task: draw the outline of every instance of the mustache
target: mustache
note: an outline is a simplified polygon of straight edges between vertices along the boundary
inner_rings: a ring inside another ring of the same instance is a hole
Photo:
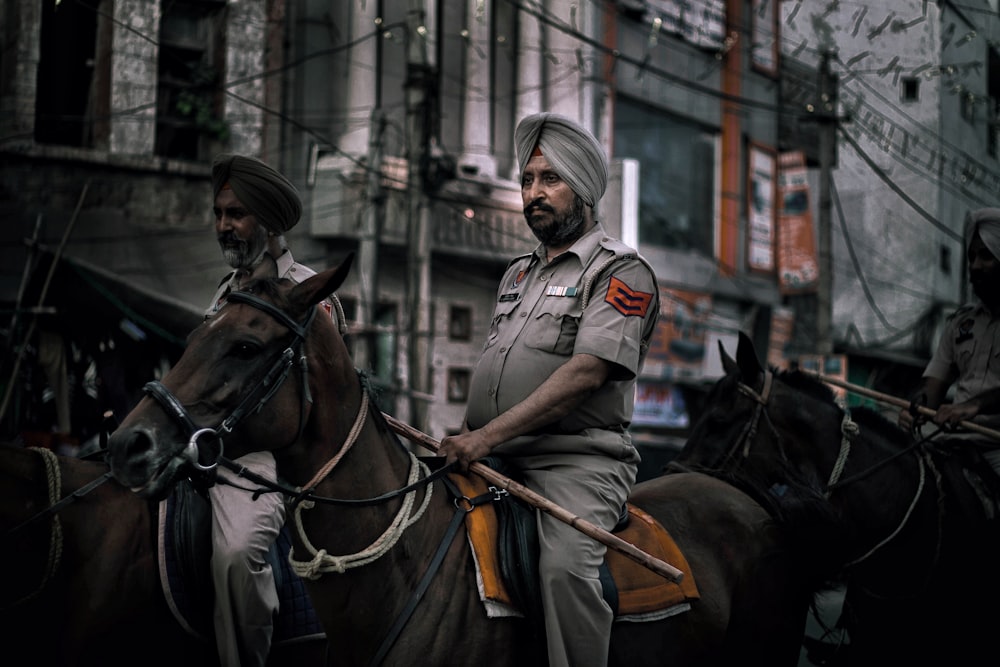
[[[218,240],[221,245],[230,246],[241,245],[246,245],[247,241],[237,236],[235,232],[231,230],[228,230],[218,235]]]
[[[523,208],[524,216],[528,216],[537,210],[553,213],[555,212],[553,208],[539,200],[536,199]]]

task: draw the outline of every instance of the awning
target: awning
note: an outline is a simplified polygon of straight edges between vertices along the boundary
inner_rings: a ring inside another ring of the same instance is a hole
[[[52,316],[66,329],[86,328],[93,329],[120,329],[137,340],[153,337],[182,348],[187,335],[202,321],[203,312],[192,305],[167,295],[157,293],[111,272],[76,258],[61,257],[48,286],[43,306],[54,310]],[[42,251],[21,304],[22,310],[36,306],[54,256],[50,251]]]

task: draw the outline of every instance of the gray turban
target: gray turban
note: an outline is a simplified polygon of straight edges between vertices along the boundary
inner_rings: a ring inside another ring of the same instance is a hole
[[[604,149],[592,134],[575,122],[566,117],[551,113],[540,113],[524,117],[516,128],[514,138],[519,170],[522,174],[536,146],[555,171],[586,204],[593,208],[604,194],[608,180],[608,164]]]
[[[983,242],[994,257],[1000,260],[1000,208],[983,208],[971,212],[967,218],[966,243],[967,249],[973,237],[977,231]]]
[[[282,234],[292,228],[299,220],[302,210],[302,204],[297,190],[287,178],[259,159],[235,154],[221,154],[215,158],[212,172],[213,198],[226,187],[231,188],[239,200],[256,218],[263,227],[276,234]]]

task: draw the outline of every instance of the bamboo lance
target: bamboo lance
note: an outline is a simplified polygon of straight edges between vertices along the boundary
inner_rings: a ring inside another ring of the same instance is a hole
[[[581,518],[517,482],[501,474],[481,462],[473,462],[470,466],[470,470],[536,508],[571,526],[643,566],[675,583],[679,583],[683,578],[682,571],[605,530]],[[413,427],[398,420],[390,415],[382,413],[392,429],[404,437],[437,453],[440,445],[437,440]]]
[[[799,369],[804,373],[815,377],[826,383],[843,388],[853,393],[869,397],[887,404],[907,409],[911,408],[911,403],[903,399],[844,381],[838,378],[829,376],[811,370]],[[958,423],[963,428],[1000,441],[1000,432],[970,421],[963,420]],[[918,414],[932,418],[937,414],[936,410],[920,405],[915,405]]]

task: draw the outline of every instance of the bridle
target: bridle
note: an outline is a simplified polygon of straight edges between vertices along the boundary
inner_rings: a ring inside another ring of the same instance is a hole
[[[763,416],[771,432],[775,436],[777,448],[783,460],[787,460],[780,434],[774,426],[766,410],[773,384],[773,375],[771,371],[765,370],[762,389],[759,393],[754,389],[743,382],[737,382],[737,390],[754,401],[755,405],[751,417],[744,425],[739,435],[724,455],[722,461],[723,468],[742,450],[741,456],[745,459],[749,457],[751,448],[755,441],[761,416]]]
[[[143,389],[153,398],[182,430],[188,441],[183,455],[196,471],[208,473],[221,465],[240,477],[291,498],[290,504],[294,509],[304,502],[361,507],[380,504],[411,493],[445,475],[454,466],[445,466],[428,474],[425,466],[418,468],[426,474],[421,478],[411,478],[406,486],[372,498],[360,499],[342,499],[317,496],[314,491],[355,443],[368,413],[368,394],[362,391],[362,401],[350,432],[338,452],[304,487],[295,488],[276,480],[269,480],[223,456],[223,434],[231,433],[236,425],[251,414],[260,411],[276,393],[287,378],[293,363],[297,358],[301,371],[301,403],[298,429],[291,442],[297,442],[303,431],[308,407],[313,401],[308,383],[308,361],[301,349],[317,311],[311,308],[304,322],[300,324],[274,305],[248,292],[238,291],[227,295],[227,301],[247,304],[269,314],[294,334],[290,343],[279,355],[263,379],[216,428],[198,427],[180,402],[160,381],[150,381]],[[412,456],[414,468],[418,464]]]
[[[747,458],[757,433],[759,421],[762,413],[776,439],[777,447],[782,459],[788,461],[781,437],[765,409],[768,404],[773,383],[774,373],[768,370],[764,372],[763,388],[759,393],[747,384],[738,381],[736,389],[756,402],[753,413],[743,428],[740,435],[724,456],[723,465],[727,462],[742,448],[742,457]],[[827,498],[836,490],[865,477],[915,448],[919,442],[896,453],[859,473],[845,479],[841,478],[854,441],[860,430],[845,407],[840,404],[843,414],[840,427],[841,442],[837,457],[827,482],[825,494]],[[919,450],[917,454],[918,472],[918,482],[916,491],[910,504],[896,528],[863,555],[846,564],[852,566],[866,560],[893,539],[908,522],[924,490],[928,467],[933,472],[937,480],[938,494],[942,494],[940,476],[928,454]],[[935,563],[939,554],[941,530],[939,524],[938,539],[934,555]]]
[[[265,312],[291,331],[293,335],[291,342],[277,357],[264,377],[216,427],[198,427],[180,401],[159,381],[148,382],[143,388],[144,392],[154,399],[181,430],[189,440],[185,448],[185,457],[196,470],[207,472],[213,471],[224,457],[223,435],[231,433],[236,426],[251,414],[258,412],[272,399],[289,375],[293,363],[298,361],[301,373],[301,400],[298,429],[291,442],[297,441],[302,434],[308,407],[312,402],[308,379],[308,360],[301,350],[307,332],[316,314],[316,308],[310,308],[304,322],[300,324],[283,311],[252,293],[237,290],[227,296],[227,302],[244,303]]]

